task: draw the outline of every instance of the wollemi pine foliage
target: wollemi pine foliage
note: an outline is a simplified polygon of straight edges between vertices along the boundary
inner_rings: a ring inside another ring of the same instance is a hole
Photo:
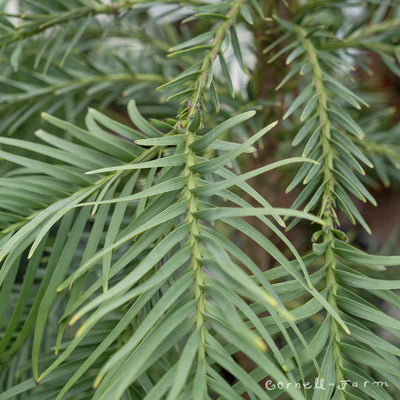
[[[350,234],[341,228],[346,220],[370,232],[368,223],[357,207],[356,199],[377,204],[369,191],[381,180],[384,186],[397,181],[400,156],[398,149],[399,129],[393,123],[392,113],[375,87],[362,86],[361,75],[371,73],[367,60],[373,53],[394,73],[399,75],[400,5],[395,1],[210,1],[175,2],[131,0],[112,2],[77,0],[71,2],[20,0],[16,14],[6,11],[7,1],[0,2],[1,73],[0,202],[0,399],[112,400],[123,399],[293,399],[328,400],[396,399],[400,392],[400,321],[377,305],[386,304],[398,311],[400,280],[393,279],[400,256],[372,255],[349,243]],[[298,190],[291,208],[275,207],[250,180],[262,176],[266,185],[272,172],[291,179],[286,191]],[[249,161],[273,135],[281,142],[274,161],[248,168]],[[268,269],[262,268],[242,244],[249,240],[275,261]],[[309,249],[297,249],[283,228],[308,236],[307,227],[312,230]],[[234,63],[249,80],[247,88],[237,88],[232,72]],[[268,79],[275,96],[260,88]],[[257,55],[256,65],[249,65],[246,54]],[[241,32],[249,33],[249,42],[241,40]]]

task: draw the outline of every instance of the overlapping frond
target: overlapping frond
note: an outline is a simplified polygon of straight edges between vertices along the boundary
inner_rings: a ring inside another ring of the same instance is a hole
[[[274,288],[245,253],[218,233],[207,222],[216,220],[254,236],[253,228],[242,220],[242,216],[257,215],[281,235],[271,221],[262,216],[274,216],[279,222],[282,215],[301,216],[322,224],[321,219],[296,211],[272,208],[264,199],[258,208],[243,202],[232,190],[235,186],[251,195],[246,179],[285,164],[305,161],[300,158],[285,160],[241,176],[234,175],[225,166],[272,128],[274,123],[252,136],[243,144],[222,151],[219,157],[209,160],[202,155],[224,130],[252,117],[252,111],[234,117],[199,137],[187,127],[184,134],[171,125],[169,132],[162,132],[140,115],[134,103],[130,103],[128,111],[138,131],[113,121],[95,110],[90,110],[86,120],[88,131],[48,115],[43,117],[53,125],[66,130],[81,144],[71,143],[42,130],[36,133],[48,146],[9,138],[1,139],[4,145],[21,147],[30,152],[49,154],[59,162],[55,165],[3,151],[2,157],[23,166],[20,174],[40,172],[30,176],[32,187],[46,179],[62,182],[68,195],[58,194],[56,202],[49,206],[38,204],[29,215],[19,216],[19,221],[8,228],[10,235],[4,237],[1,255],[3,261],[1,279],[12,280],[3,288],[8,289],[27,253],[29,262],[25,269],[33,276],[19,296],[29,298],[35,275],[43,266],[43,251],[48,253],[46,272],[30,310],[33,319],[40,317],[34,328],[32,347],[34,378],[39,384],[59,366],[97,332],[92,327],[128,307],[127,312],[75,374],[59,394],[60,398],[95,365],[96,359],[109,353],[116,339],[133,324],[141,323],[101,369],[96,382],[96,398],[119,398],[147,369],[157,368],[157,360],[171,353],[171,346],[178,345],[189,335],[176,366],[176,378],[163,385],[163,393],[169,390],[170,399],[180,393],[191,376],[199,376],[195,391],[208,392],[207,365],[226,369],[235,376],[248,373],[233,363],[232,354],[242,350],[259,364],[265,376],[288,380],[265,350],[270,345],[282,364],[286,362],[267,330],[259,324],[257,316],[263,309],[270,314],[271,326],[286,330],[293,325],[290,314]],[[57,347],[65,348],[45,372],[39,370],[39,356],[49,313],[58,291],[64,294],[70,290],[61,322]],[[296,271],[287,259],[266,237],[258,233],[260,245],[285,264],[296,285],[312,292],[312,279]],[[2,339],[5,354],[12,354],[21,346],[29,333],[25,328],[12,323]],[[62,344],[63,331],[68,332],[67,324],[75,326],[82,321],[70,344]],[[250,314],[255,325],[246,326],[238,310],[249,310],[256,307]],[[25,299],[15,308],[12,320],[16,320],[29,304]],[[27,198],[30,192],[17,186],[11,195]],[[298,391],[288,390],[294,398],[302,398]],[[241,269],[247,267],[254,275],[254,280]],[[236,207],[217,207],[227,201]],[[211,331],[225,339],[217,341]],[[184,380],[179,372],[183,367],[186,375]],[[263,392],[257,387],[246,391]],[[305,345],[302,334],[295,329]],[[245,304],[243,297],[254,305]],[[293,339],[286,333],[290,345]],[[157,383],[152,390],[159,391]]]

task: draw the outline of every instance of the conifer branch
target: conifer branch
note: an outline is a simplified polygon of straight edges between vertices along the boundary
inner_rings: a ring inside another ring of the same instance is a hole
[[[199,128],[201,124],[201,104],[203,100],[205,90],[208,76],[213,63],[221,49],[225,36],[236,19],[241,6],[246,0],[236,0],[227,15],[226,20],[220,24],[216,31],[215,35],[210,48],[203,61],[199,75],[194,84],[192,93],[186,104],[186,109],[179,114],[178,129],[185,126],[186,160],[184,172],[186,179],[185,189],[183,195],[187,202],[188,206],[187,220],[189,224],[189,243],[191,247],[191,267],[194,273],[194,292],[196,303],[196,313],[195,318],[197,328],[200,334],[200,344],[198,348],[198,362],[204,376],[206,376],[206,338],[207,334],[205,308],[206,310],[206,300],[203,287],[205,279],[205,275],[201,259],[203,253],[201,244],[198,237],[200,233],[201,227],[196,214],[199,210],[198,200],[195,190],[199,187],[197,173],[190,168],[197,163],[197,156],[195,151],[191,146],[195,139],[195,133]]]
[[[317,52],[311,40],[307,38],[305,30],[301,30],[301,39],[310,63],[312,64],[312,68],[313,84],[318,97],[317,107],[317,111],[321,127],[320,140],[322,148],[322,164],[323,182],[324,188],[320,208],[320,214],[325,223],[322,242],[328,243],[323,255],[325,264],[327,268],[326,279],[326,286],[329,288],[328,299],[329,304],[339,313],[339,310],[336,299],[338,283],[336,276],[336,268],[337,264],[334,249],[334,235],[332,231],[338,223],[337,216],[335,210],[335,194],[334,190],[336,181],[333,172],[334,167],[333,164],[334,153],[331,144],[331,124],[328,109],[328,95],[325,89],[322,74],[322,70],[318,59]],[[336,383],[344,380],[343,366],[344,360],[341,351],[341,334],[339,326],[336,320],[332,318],[330,320],[330,336],[332,340],[332,350],[335,366],[336,364]],[[345,399],[344,394],[340,393],[341,399]]]
[[[103,14],[114,15],[119,15],[127,10],[132,9],[137,5],[146,3],[146,0],[121,0],[123,1],[112,2],[109,4],[95,4],[92,6],[87,6],[75,8],[67,11],[52,14],[44,16],[39,19],[29,20],[31,18],[29,14],[18,16],[23,20],[28,20],[29,22],[23,23],[15,27],[15,29],[0,36],[0,41],[4,47],[41,33],[53,27],[63,25],[67,23],[89,17]],[[190,1],[185,4],[190,5],[203,4],[202,2],[196,1]],[[165,1],[167,3],[171,2]]]

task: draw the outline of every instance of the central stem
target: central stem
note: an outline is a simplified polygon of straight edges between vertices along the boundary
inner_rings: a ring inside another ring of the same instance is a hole
[[[196,311],[195,316],[197,328],[200,332],[201,339],[199,349],[199,360],[205,362],[205,339],[206,334],[205,323],[205,313],[206,303],[203,286],[204,280],[204,272],[201,264],[202,248],[199,241],[200,227],[197,216],[194,214],[199,210],[198,197],[192,192],[197,186],[197,176],[190,168],[197,163],[197,159],[196,155],[190,146],[195,137],[189,126],[186,131],[186,147],[185,151],[186,157],[186,164],[184,174],[186,181],[184,196],[188,204],[188,209],[187,220],[189,224],[189,243],[191,247],[192,258],[190,266],[194,273],[194,291],[196,303]]]
[[[188,119],[192,119],[196,113],[200,99],[207,84],[208,76],[213,63],[220,52],[222,48],[223,42],[229,30],[236,19],[242,4],[247,0],[236,0],[227,14],[225,21],[217,28],[215,36],[211,44],[211,48],[204,58],[201,69],[200,75],[195,84],[189,107],[188,106],[187,115]]]
[[[187,219],[189,226],[189,244],[191,247],[191,260],[190,267],[194,273],[194,282],[193,287],[196,304],[195,318],[196,322],[196,326],[200,334],[200,344],[198,348],[198,363],[202,366],[204,376],[206,376],[206,334],[207,336],[205,308],[206,310],[206,297],[204,291],[204,286],[205,274],[202,268],[202,248],[199,238],[201,227],[195,212],[199,211],[199,202],[194,190],[198,185],[198,175],[190,168],[197,163],[197,156],[194,150],[190,146],[196,138],[195,132],[200,125],[201,119],[201,102],[204,96],[204,92],[210,85],[212,80],[209,80],[209,75],[215,60],[222,48],[223,42],[230,28],[236,19],[241,6],[246,0],[236,0],[227,14],[226,18],[217,29],[210,49],[205,56],[197,80],[195,81],[191,95],[186,104],[186,108],[180,113],[178,125],[185,128],[185,150],[186,160],[184,172],[186,179],[185,188],[183,192],[183,196],[186,201],[188,206]],[[206,81],[211,81],[208,85]]]
[[[327,267],[326,284],[330,289],[327,299],[329,303],[335,310],[339,311],[336,299],[337,290],[336,271],[336,260],[333,247],[334,241],[334,235],[332,231],[335,227],[337,221],[337,217],[335,211],[335,195],[334,190],[335,182],[335,178],[333,174],[333,165],[334,155],[331,143],[331,125],[328,112],[328,99],[324,84],[321,67],[318,59],[316,50],[311,40],[306,38],[306,33],[301,31],[303,44],[310,62],[312,65],[313,81],[318,98],[317,108],[321,130],[320,141],[323,153],[323,162],[322,167],[324,191],[322,196],[320,212],[321,216],[325,223],[325,231],[323,235],[323,242],[329,243],[324,253],[324,262]],[[344,380],[343,373],[343,358],[341,352],[341,333],[338,325],[335,319],[330,318],[330,330],[333,341],[333,356],[336,367],[336,381]],[[345,395],[341,392],[341,399]]]

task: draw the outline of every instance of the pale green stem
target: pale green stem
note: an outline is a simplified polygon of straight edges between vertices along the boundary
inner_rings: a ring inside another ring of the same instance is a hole
[[[206,55],[203,61],[199,78],[197,80],[189,103],[187,117],[188,119],[192,119],[199,105],[199,101],[201,98],[206,87],[208,75],[214,61],[222,48],[223,42],[230,28],[235,21],[242,5],[247,0],[236,0],[227,14],[227,19],[223,21],[217,29],[213,42],[211,44],[211,48]]]
[[[327,267],[326,284],[330,289],[328,296],[328,301],[331,306],[339,312],[336,300],[337,287],[336,272],[336,260],[333,248],[333,242],[334,236],[332,232],[336,221],[334,188],[335,184],[335,178],[333,174],[333,163],[334,155],[331,140],[331,125],[329,117],[327,105],[328,99],[322,76],[322,70],[318,59],[316,50],[313,45],[312,41],[306,38],[306,33],[301,30],[302,41],[309,59],[313,67],[312,71],[313,77],[313,81],[318,98],[318,102],[317,107],[321,129],[320,142],[322,147],[323,155],[322,167],[324,190],[322,198],[320,212],[325,224],[325,232],[323,236],[323,241],[330,242],[324,253],[325,264]],[[340,329],[335,319],[331,318],[330,325],[331,338],[333,338],[333,356],[336,368],[336,380],[338,382],[344,379],[343,372],[343,359],[340,347],[341,339],[341,334]],[[344,398],[344,393],[341,392],[341,398]]]
[[[188,203],[188,209],[187,220],[189,224],[189,241],[192,250],[191,267],[194,273],[194,293],[196,301],[196,310],[195,314],[196,326],[200,333],[200,345],[198,351],[198,362],[202,364],[204,369],[206,368],[206,337],[207,331],[205,323],[206,318],[205,314],[206,302],[203,285],[205,276],[201,263],[202,249],[198,236],[200,234],[201,226],[195,214],[199,209],[198,199],[193,191],[198,185],[198,179],[196,174],[190,168],[197,163],[197,156],[190,146],[195,139],[195,134],[191,128],[191,124],[197,112],[200,113],[200,103],[203,97],[207,84],[208,75],[219,52],[221,51],[224,39],[231,26],[235,21],[240,10],[240,7],[246,0],[236,0],[233,4],[225,19],[217,29],[215,36],[210,49],[207,53],[204,59],[199,76],[194,85],[193,91],[191,96],[187,103],[187,108],[181,113],[179,123],[186,127],[186,163],[184,173],[186,177],[186,185],[183,194]]]
[[[200,360],[203,364],[205,361],[205,342],[206,338],[205,315],[206,301],[203,288],[203,283],[205,277],[201,262],[202,250],[198,237],[201,227],[195,212],[199,210],[198,197],[192,192],[198,185],[196,174],[191,170],[191,166],[196,165],[196,155],[190,147],[190,145],[194,139],[194,133],[188,129],[186,133],[187,137],[186,148],[186,164],[184,174],[186,177],[186,186],[183,195],[188,203],[188,209],[187,220],[189,224],[189,243],[192,250],[191,267],[194,273],[194,293],[196,301],[196,310],[195,317],[197,329],[199,329],[201,338],[198,354]]]

